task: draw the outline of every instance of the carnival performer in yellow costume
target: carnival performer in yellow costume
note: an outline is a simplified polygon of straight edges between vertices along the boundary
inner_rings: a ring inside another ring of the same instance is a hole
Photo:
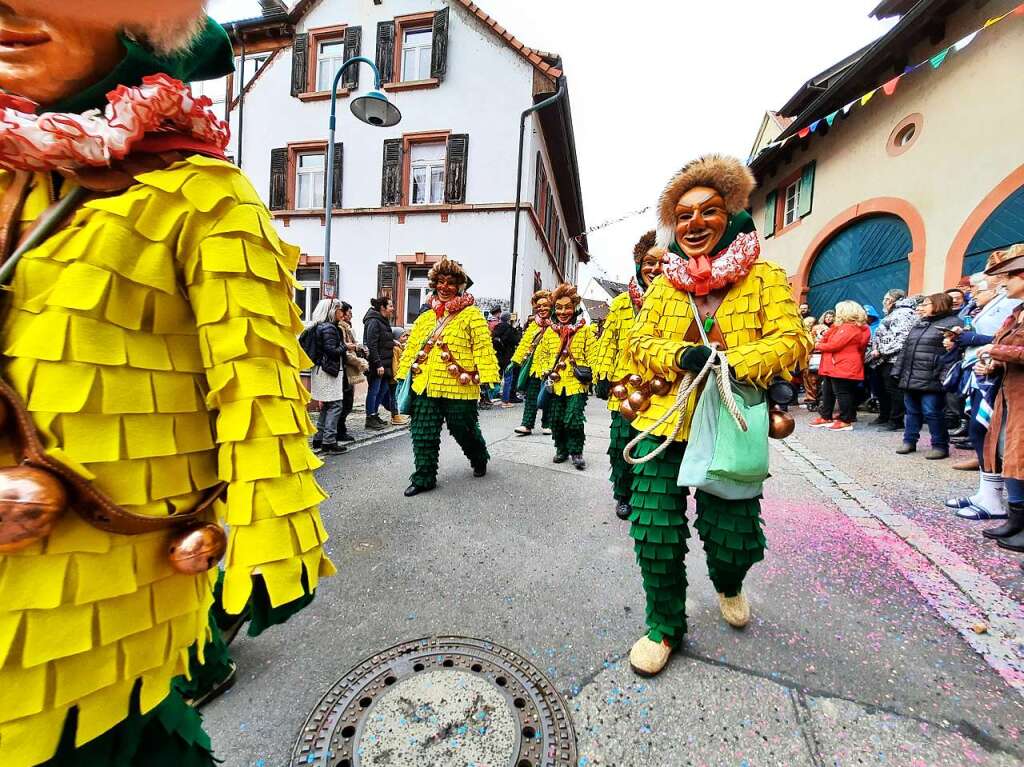
[[[639,394],[622,403],[622,411],[645,437],[631,454],[639,463],[633,467],[631,531],[647,597],[647,633],[631,648],[630,664],[637,673],[650,676],[661,671],[686,634],[686,556],[689,533],[685,515],[687,488],[677,484],[697,395],[691,396],[680,412],[659,425],[660,418],[673,410],[684,373],[701,371],[712,355],[696,323],[701,323],[710,341],[726,352],[731,373],[737,380],[765,388],[778,376],[787,377],[804,363],[811,349],[783,268],[759,259],[760,243],[746,207],[755,182],[747,167],[733,158],[713,154],[687,164],[667,185],[658,203],[658,241],[672,254],[649,289],[628,343],[640,379]],[[759,499],[729,500],[697,490],[695,526],[705,548],[710,578],[718,591],[723,618],[738,629],[749,623],[750,609],[741,587],[748,568],[763,557],[765,541],[761,528]],[[675,439],[665,450],[661,443],[675,434]]]
[[[513,373],[515,382],[524,381],[519,388],[522,392],[524,408],[522,422],[514,431],[516,436],[527,436],[533,433],[538,411],[537,400],[540,389],[542,372],[533,364],[536,352],[542,333],[551,323],[551,292],[547,290],[537,290],[531,298],[533,314],[512,357],[512,362],[516,367]],[[542,411],[542,429],[547,430],[549,426],[548,411]]]
[[[575,468],[582,471],[587,467],[582,454],[585,441],[585,413],[588,391],[593,379],[593,367],[596,360],[598,344],[592,325],[587,324],[580,309],[581,300],[574,286],[563,282],[551,293],[553,321],[542,333],[533,364],[542,374],[541,398],[547,400],[545,407],[550,423],[555,449],[554,464],[571,460]]]
[[[30,464],[0,470],[0,762],[5,767],[37,765],[199,767],[215,764],[198,716],[171,687],[171,679],[187,671],[190,646],[204,656],[219,540],[215,520],[228,525],[222,605],[229,614],[251,609],[263,629],[309,601],[320,577],[333,574],[317,504],[325,497],[312,475],[320,464],[307,447],[312,428],[298,371],[307,363],[295,339],[303,324],[291,299],[298,249],[279,240],[264,204],[237,167],[222,159],[229,133],[206,99],[194,99],[182,81],[224,76],[232,67],[232,51],[224,31],[204,17],[150,39],[147,26],[77,26],[47,12],[33,17],[0,5],[0,25],[20,30],[31,50],[0,50],[0,85],[19,96],[0,95],[0,252],[16,267],[4,295],[3,370],[8,413],[0,435],[0,465],[10,467],[33,454]],[[14,422],[19,399],[27,418]],[[31,507],[8,501],[21,493]],[[46,105],[40,117],[30,99]]]
[[[421,314],[414,324],[400,362],[396,378],[403,380],[411,376],[411,433],[416,466],[404,495],[410,497],[436,488],[441,426],[446,422],[449,430],[471,463],[475,477],[484,477],[489,457],[478,419],[479,386],[497,383],[500,379],[497,361],[486,320],[468,290],[469,278],[458,263],[443,258],[429,270],[429,283],[435,292],[428,303],[429,309]]]
[[[631,469],[623,457],[623,451],[635,434],[628,420],[619,413],[619,405],[631,394],[630,379],[633,373],[628,347],[628,339],[642,306],[644,293],[661,270],[666,250],[655,247],[656,233],[653,229],[643,235],[634,247],[635,276],[629,280],[628,290],[613,298],[599,341],[597,359],[595,392],[599,399],[607,400],[611,415],[610,438],[608,451],[611,467],[611,478],[617,518],[627,521],[632,511],[630,503],[632,476]]]

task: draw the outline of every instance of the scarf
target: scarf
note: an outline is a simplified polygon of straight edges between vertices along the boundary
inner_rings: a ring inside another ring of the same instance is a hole
[[[458,295],[446,302],[440,300],[436,295],[432,295],[428,302],[428,306],[433,310],[437,318],[441,319],[445,314],[454,315],[458,313],[467,307],[475,304],[475,299],[469,292]]]
[[[577,313],[575,321],[563,324],[556,321],[551,322],[551,327],[564,340],[572,336],[579,330],[586,325],[586,321],[583,316]]]
[[[718,250],[713,257],[688,258],[675,240],[670,246],[670,254],[662,271],[666,277],[677,289],[703,296],[714,290],[733,284],[746,276],[760,255],[760,244],[750,215],[742,211],[731,216],[726,230],[716,246]]]
[[[146,76],[139,86],[119,86],[107,94],[107,105],[103,112],[36,114],[37,105],[26,99],[8,94],[0,95],[0,168],[45,173],[54,170],[106,167],[136,151],[161,151],[173,144],[221,157],[229,139],[229,126],[212,112],[210,98],[204,97],[194,98],[188,86],[164,74]]]
[[[628,292],[634,308],[635,312],[639,312],[642,307],[645,292],[640,286],[639,281],[636,277],[632,277],[628,285]]]
[[[552,323],[550,316],[547,318],[538,318],[535,315],[531,321],[542,331],[551,325]]]

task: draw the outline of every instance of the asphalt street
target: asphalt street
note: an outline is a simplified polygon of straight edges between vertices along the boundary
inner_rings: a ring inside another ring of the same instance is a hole
[[[284,766],[306,717],[326,690],[361,660],[396,643],[432,635],[459,635],[489,639],[520,652],[546,673],[568,700],[579,739],[579,767],[675,767],[679,765],[1014,765],[1024,763],[1020,729],[1024,719],[1024,637],[1017,558],[981,541],[978,524],[956,520],[940,506],[947,493],[968,488],[971,477],[913,455],[902,461],[891,453],[899,437],[866,429],[827,435],[806,428],[804,415],[793,438],[774,446],[764,509],[768,559],[751,570],[746,587],[755,618],[745,631],[734,631],[722,621],[696,538],[690,541],[689,642],[655,681],[635,678],[624,658],[643,630],[644,599],[626,524],[615,519],[607,476],[607,411],[595,400],[588,407],[587,471],[553,463],[550,436],[513,437],[519,409],[485,411],[480,418],[493,455],[489,474],[477,480],[452,439],[444,437],[438,490],[412,499],[402,497],[413,459],[407,433],[329,458],[318,477],[332,497],[322,508],[338,576],[323,583],[313,604],[289,623],[255,639],[240,635],[231,649],[240,668],[237,686],[203,711],[217,754],[228,767]]]

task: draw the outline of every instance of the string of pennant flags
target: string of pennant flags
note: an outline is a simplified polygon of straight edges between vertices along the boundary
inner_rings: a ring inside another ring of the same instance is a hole
[[[966,35],[951,45],[931,57],[911,66],[906,67],[904,71],[883,84],[874,88],[829,114],[810,123],[783,139],[768,144],[760,151],[783,146],[794,139],[804,139],[825,125],[831,127],[840,113],[847,115],[857,105],[864,107],[880,91],[886,96],[893,96],[902,78],[919,70],[927,68],[931,70],[938,69],[946,60],[950,53],[962,51],[972,43],[978,35],[1011,16],[1024,17],[1024,2],[1022,4],[1002,15],[988,19],[983,26]]]
[[[926,68],[930,71],[940,68],[951,53],[959,53],[973,43],[979,34],[1011,17],[1024,17],[1024,3],[1003,14],[989,19],[983,25],[932,56],[914,65],[906,67],[903,72],[881,85],[874,88],[829,114],[810,123],[783,139],[769,143],[760,152],[783,146],[795,139],[803,139],[820,129],[823,125],[831,127],[840,114],[847,115],[857,106],[865,107],[880,90],[886,96],[892,96],[903,78],[910,74]],[[648,212],[652,206],[642,208],[608,220],[591,227],[573,237],[578,246],[583,250],[583,238],[595,232],[620,223]]]

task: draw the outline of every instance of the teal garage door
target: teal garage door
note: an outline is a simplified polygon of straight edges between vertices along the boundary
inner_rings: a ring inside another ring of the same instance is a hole
[[[1024,242],[1024,187],[1020,187],[989,215],[969,244],[964,259],[963,274],[969,275],[983,270],[988,256],[995,250],[1004,249],[1014,244]]]
[[[908,290],[910,263],[908,257],[913,247],[910,231],[902,219],[895,215],[883,214],[857,220],[833,236],[821,249],[811,268],[808,285],[808,301],[813,315],[817,316],[844,300],[853,300],[863,304],[872,304],[881,312],[882,298],[887,291],[894,288]]]

